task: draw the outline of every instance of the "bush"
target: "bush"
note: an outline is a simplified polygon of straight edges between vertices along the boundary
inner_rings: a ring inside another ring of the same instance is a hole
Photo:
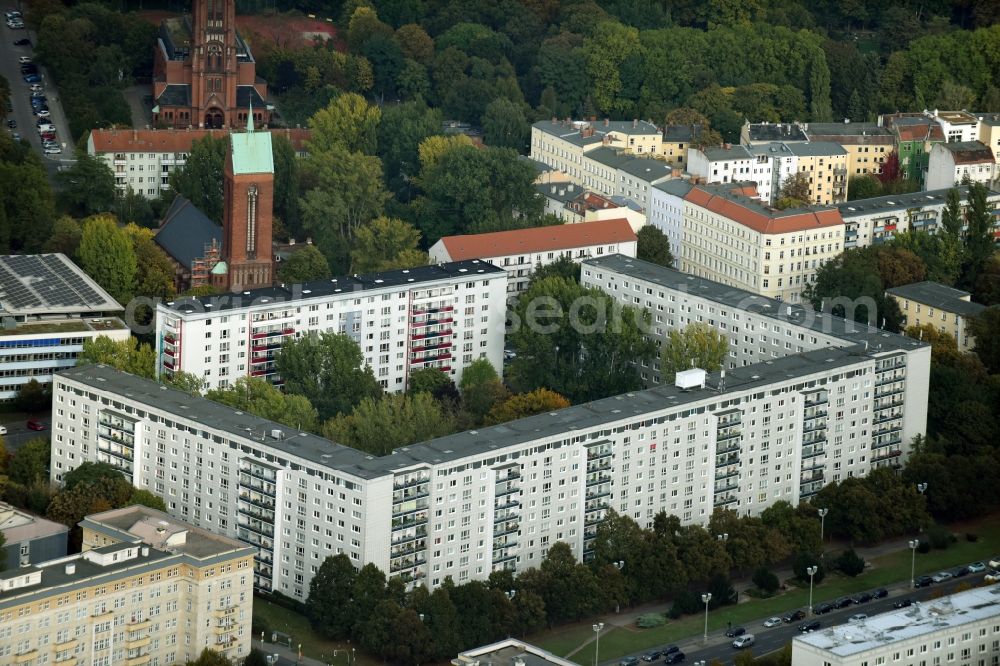
[[[669,617],[676,619],[683,615],[696,613],[702,609],[704,605],[699,594],[690,590],[686,590],[677,594],[671,607],[669,613]]]
[[[843,552],[841,556],[837,558],[835,565],[838,570],[850,577],[854,577],[862,573],[865,567],[865,559],[857,555],[853,549],[848,549]]]
[[[925,540],[920,540],[917,548],[917,552],[921,554],[925,554],[931,551],[931,546],[929,542]]]
[[[813,577],[813,581],[816,585],[821,582],[825,576],[825,571],[821,563],[818,555],[806,552],[800,552],[795,557],[793,564],[793,570],[796,577],[800,582],[808,583],[810,579],[807,570],[809,566],[816,566],[817,570]]]
[[[255,616],[252,618],[251,633],[251,639],[257,638],[258,640],[262,631],[267,641],[270,641],[271,633],[271,628],[267,621],[262,618]]]
[[[932,548],[943,550],[948,548],[953,541],[953,535],[945,527],[938,525],[932,525],[927,531],[928,540]]]
[[[660,613],[648,613],[640,616],[637,621],[637,626],[641,628],[649,628],[661,626],[666,623],[666,617]]]
[[[978,535],[977,535],[973,533],[966,533],[966,540],[971,543],[974,543],[978,541]]]
[[[768,595],[774,594],[780,586],[780,582],[777,576],[766,567],[760,567],[753,572],[752,581],[757,588]]]

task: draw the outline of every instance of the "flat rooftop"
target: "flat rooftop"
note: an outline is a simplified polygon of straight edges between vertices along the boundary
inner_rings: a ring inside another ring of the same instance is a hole
[[[342,276],[324,280],[257,289],[240,293],[179,299],[165,303],[167,308],[183,314],[216,312],[243,308],[257,305],[292,302],[324,297],[345,292],[358,292],[395,287],[409,287],[421,283],[428,283],[460,277],[493,276],[506,275],[506,271],[487,262],[476,259],[460,261],[376,273]]]
[[[5,503],[0,503],[0,531],[3,535],[8,545],[41,538],[57,534],[68,532],[69,528],[62,524],[23,511]]]
[[[945,205],[949,188],[924,191],[848,201],[837,205],[845,222],[854,217],[862,217],[876,212],[905,211],[926,206]],[[960,185],[955,187],[959,194],[960,202],[968,201],[968,186]],[[988,191],[987,198],[991,201],[1000,199],[1000,192]]]
[[[884,648],[898,642],[926,637],[964,625],[1000,616],[1000,584],[969,590],[926,602],[916,602],[909,608],[874,615],[865,619],[798,636],[793,640],[840,657],[845,657],[876,649]]]
[[[929,281],[924,281],[891,288],[886,290],[887,293],[897,297],[910,300],[946,311],[967,316],[974,316],[980,314],[987,307],[983,305],[969,301],[970,293],[935,282]]]
[[[0,315],[22,316],[54,314],[112,312],[124,309],[109,294],[62,253],[26,255],[0,255]]]
[[[520,640],[509,638],[496,643],[464,651],[450,662],[455,666],[474,666],[482,664],[491,664],[497,666],[513,666],[519,662],[527,666],[575,666],[575,662],[559,657],[549,652]]]
[[[78,318],[66,320],[55,320],[35,319],[24,321],[9,320],[14,326],[6,328],[7,321],[3,321],[4,327],[0,327],[0,336],[35,335],[57,333],[72,333],[77,332],[122,330],[127,328],[123,321],[115,317],[105,317],[101,318]],[[0,343],[1,348],[4,343]]]

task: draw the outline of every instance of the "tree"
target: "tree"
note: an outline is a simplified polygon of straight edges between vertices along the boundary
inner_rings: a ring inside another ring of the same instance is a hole
[[[812,553],[804,552],[797,553],[793,562],[793,572],[798,580],[807,583],[811,580],[808,572],[808,568],[815,566],[816,570],[812,578],[813,585],[821,582],[825,576],[825,570],[818,556]]]
[[[419,249],[420,231],[406,222],[395,218],[379,217],[359,229],[351,252],[352,262],[352,272],[378,272],[402,268],[409,268],[427,264],[427,255]]]
[[[105,215],[91,217],[84,221],[79,253],[81,267],[118,302],[124,305],[130,301],[135,292],[135,282],[138,265],[136,255],[129,237],[117,224],[113,217]]]
[[[990,373],[995,375],[1000,373],[1000,306],[991,306],[981,312],[969,321],[969,333],[975,340],[974,351]]]
[[[82,237],[82,229],[80,223],[70,216],[61,216],[54,222],[51,235],[45,242],[42,248],[42,252],[55,252],[62,253],[75,260]]]
[[[797,172],[785,178],[781,185],[780,195],[775,206],[779,208],[793,208],[806,206],[812,203],[811,188],[809,181],[809,175],[805,172]]]
[[[149,379],[155,378],[155,353],[148,344],[140,344],[137,339],[132,337],[118,342],[104,335],[84,340],[82,351],[77,358],[77,365],[83,365],[92,363],[107,365],[128,373]]]
[[[826,262],[817,270],[815,279],[803,290],[803,297],[811,302],[814,308],[830,311],[835,315],[859,322],[886,328],[891,331],[898,331],[901,317],[896,301],[886,297],[884,284],[880,272],[879,259],[880,247],[850,248],[836,258]],[[894,267],[898,266],[891,257],[886,264],[886,270],[892,268],[891,275],[903,275],[903,268],[898,273]]]
[[[261,417],[284,424],[298,431],[316,431],[318,424],[317,411],[306,397],[283,392],[266,380],[261,378],[244,376],[239,378],[232,384],[226,387],[209,390],[206,394],[206,398]]]
[[[454,383],[446,373],[437,368],[429,367],[415,370],[409,374],[407,391],[412,395],[422,392],[430,393],[436,400],[457,403],[459,395]]]
[[[919,326],[908,326],[903,333],[907,336],[931,344],[932,350],[932,359],[939,362],[944,361],[958,353],[957,342],[951,334],[938,330],[932,323],[925,323]]]
[[[926,274],[926,267],[920,257],[907,249],[895,246],[877,247],[875,253],[879,275],[885,288],[890,288],[922,281]]]
[[[20,446],[7,464],[6,473],[10,481],[21,485],[28,486],[47,479],[50,456],[50,446],[48,438],[40,437],[32,439]]]
[[[977,277],[974,284],[974,300],[985,305],[995,305],[1000,304],[1000,253],[995,253],[985,265]]]
[[[640,388],[643,383],[635,366],[654,357],[655,345],[644,335],[649,325],[649,315],[618,304],[600,290],[585,288],[569,279],[550,277],[532,283],[518,299],[511,313],[512,331],[509,338],[517,356],[509,367],[510,383],[521,393],[545,387],[560,393],[575,404]]]
[[[727,337],[710,325],[699,322],[693,322],[680,331],[675,329],[668,331],[667,339],[661,347],[661,371],[664,381],[671,381],[677,372],[695,367],[711,372],[721,369],[728,353],[729,342]]]
[[[418,147],[419,174],[421,183],[428,177],[444,155],[452,150],[464,147],[473,147],[473,141],[465,134],[455,134],[453,135],[431,135],[419,142]]]
[[[86,151],[76,150],[75,161],[68,169],[57,174],[57,181],[60,186],[60,199],[65,207],[74,215],[80,217],[113,211],[118,195],[116,190],[114,173],[102,158],[89,155]]]
[[[637,258],[665,267],[673,267],[674,261],[668,237],[658,228],[649,223],[641,228],[637,234]]]
[[[963,284],[970,286],[974,284],[978,276],[995,250],[995,240],[993,234],[994,217],[992,213],[992,208],[987,198],[988,190],[982,183],[974,182],[968,185],[968,202],[966,218],[966,257],[964,269]]]
[[[580,282],[581,265],[573,260],[569,257],[562,255],[553,262],[536,267],[531,274],[529,285],[539,282],[547,278],[552,277],[567,279],[577,283]]]
[[[43,385],[32,377],[29,381],[21,385],[16,394],[15,401],[18,410],[30,413],[34,413],[48,409],[51,405],[51,385],[47,383]]]
[[[284,283],[296,284],[330,278],[331,274],[329,263],[324,255],[313,244],[307,244],[293,252],[291,256],[280,264],[278,270],[278,279]]]
[[[754,572],[752,579],[755,586],[764,593],[768,595],[774,594],[780,586],[780,582],[777,576],[766,567],[758,567]]]
[[[882,195],[882,186],[878,178],[869,174],[862,175],[849,178],[848,185],[848,200],[855,200],[873,198],[878,197]]]
[[[941,222],[943,230],[950,235],[958,239],[961,235],[964,221],[962,217],[960,194],[957,188],[950,188],[946,195],[946,204],[942,212]]]
[[[189,200],[192,205],[218,224],[222,224],[223,206],[223,173],[226,153],[229,147],[229,140],[225,137],[215,137],[208,133],[204,138],[193,140],[191,150],[183,168],[172,171],[170,175],[170,184],[173,191]]]
[[[338,640],[348,638],[355,621],[353,614],[351,593],[357,573],[347,554],[342,553],[325,559],[310,582],[306,608],[311,624],[327,638]]]
[[[292,143],[284,136],[277,133],[271,134],[274,169],[273,211],[275,217],[279,219],[283,227],[294,235],[300,231],[299,207],[299,191],[300,187],[299,168],[299,161]]]
[[[233,666],[232,662],[222,654],[209,648],[204,648],[197,659],[186,662],[186,666]]]
[[[335,98],[325,107],[311,117],[309,123],[312,133],[309,143],[310,153],[324,153],[334,148],[371,155],[376,153],[378,128],[381,118],[381,112],[378,106],[369,104],[362,96],[354,93],[344,93]]]
[[[149,491],[144,489],[135,489],[128,501],[128,505],[141,505],[161,511],[166,512],[167,508],[163,499]]]
[[[423,101],[419,100],[385,107],[378,131],[378,154],[384,167],[386,183],[401,201],[407,202],[411,199],[412,185],[420,175],[419,145],[428,137],[441,134],[443,117],[440,110],[428,107]]]
[[[486,416],[486,424],[497,424],[522,418],[537,414],[559,410],[570,406],[570,402],[564,397],[548,389],[540,388],[533,391],[514,395],[500,404],[494,406]]]
[[[855,577],[863,572],[865,568],[865,560],[856,553],[853,548],[849,548],[842,553],[837,559],[834,566],[844,574],[850,577]]]
[[[324,436],[332,440],[375,455],[388,455],[396,448],[450,433],[453,429],[453,419],[429,393],[422,392],[413,395],[394,393],[375,398],[365,397],[349,415],[342,414],[327,422],[323,428]]]
[[[519,151],[523,151],[527,144],[530,133],[530,127],[525,117],[524,110],[522,106],[504,97],[499,97],[488,104],[481,119],[484,135],[484,141],[488,145],[510,148]]]
[[[135,293],[142,296],[167,299],[171,299],[175,295],[174,270],[169,258],[154,240],[154,234],[152,230],[140,227],[134,224],[128,224],[122,229],[130,241],[136,258]]]
[[[482,421],[492,409],[508,397],[508,393],[491,363],[485,357],[475,360],[465,368],[459,385],[463,406],[478,422]]]
[[[376,398],[382,394],[382,390],[370,367],[366,365],[360,348],[352,338],[344,334],[322,333],[286,342],[275,357],[276,368],[284,380],[286,392],[303,396],[315,407],[321,419],[349,413],[365,398]]]
[[[246,657],[243,659],[242,666],[269,666],[267,659],[268,659],[268,655],[256,648],[252,647]]]

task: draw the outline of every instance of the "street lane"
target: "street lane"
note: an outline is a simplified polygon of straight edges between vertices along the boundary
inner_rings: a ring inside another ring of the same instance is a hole
[[[9,454],[15,453],[18,448],[28,441],[41,437],[48,439],[50,430],[38,431],[29,430],[26,425],[26,419],[19,419],[15,421],[8,420],[8,418],[2,417],[3,424],[7,429],[7,434],[3,435],[4,443]],[[50,414],[42,414],[36,418],[48,427]]]

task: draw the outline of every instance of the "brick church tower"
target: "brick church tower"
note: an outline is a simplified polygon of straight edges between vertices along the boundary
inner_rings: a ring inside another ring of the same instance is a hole
[[[245,132],[230,134],[231,147],[227,154],[224,172],[224,208],[222,258],[213,271],[213,284],[223,290],[234,292],[271,286],[273,282],[272,226],[274,173],[270,132],[255,132],[251,122]]]

